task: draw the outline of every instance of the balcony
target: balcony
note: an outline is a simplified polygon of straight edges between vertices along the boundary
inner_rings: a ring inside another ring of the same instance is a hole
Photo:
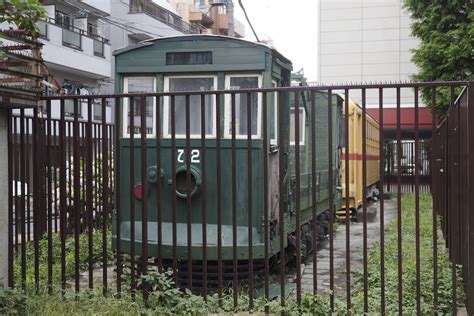
[[[214,20],[208,15],[201,11],[197,9],[195,10],[197,11],[190,11],[189,14],[189,21],[195,23],[203,25],[203,26],[208,28],[212,26],[214,22]]]
[[[222,33],[227,34],[229,26],[228,18],[228,14],[218,14],[216,20],[215,18],[216,22],[213,26],[213,28],[219,29]],[[244,37],[245,35],[245,27],[243,23],[238,20],[234,18],[234,30],[237,37]]]
[[[40,38],[42,38],[45,45],[43,49],[43,59],[47,62],[65,70],[71,68],[84,73],[83,75],[91,76],[95,78],[106,78],[111,76],[111,48],[108,40],[97,35],[91,34],[86,31],[70,26],[60,25],[53,19],[47,19],[46,21],[42,21],[37,24],[39,30]]]
[[[184,33],[193,34],[197,34],[201,33],[204,28],[196,23],[188,23],[183,21],[181,17],[166,10],[158,5],[154,3],[149,0],[130,0],[130,13],[144,13],[157,20],[172,27],[173,28],[180,31]]]

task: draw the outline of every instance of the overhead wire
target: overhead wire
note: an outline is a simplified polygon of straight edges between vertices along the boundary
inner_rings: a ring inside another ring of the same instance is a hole
[[[242,2],[242,0],[238,0],[238,2],[240,6],[244,13],[246,19],[258,43],[260,40],[249,18],[245,8]]]

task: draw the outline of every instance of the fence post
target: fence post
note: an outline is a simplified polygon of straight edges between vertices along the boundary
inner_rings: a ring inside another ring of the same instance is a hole
[[[467,276],[467,291],[466,302],[468,314],[474,313],[474,214],[473,210],[474,206],[474,199],[473,194],[469,194],[469,210],[468,219],[469,223],[468,228],[468,266],[466,271],[468,271]],[[471,151],[474,145],[474,129],[472,124],[468,124],[468,143],[469,141],[468,154],[469,159],[468,166],[469,178],[467,192],[471,192],[474,187],[472,180],[474,179],[474,153]],[[468,85],[467,98],[468,118],[468,122],[474,122],[474,82],[471,81]]]
[[[8,257],[9,253],[8,248],[8,235],[9,231],[8,226],[8,213],[9,211],[7,202],[9,197],[8,195],[10,182],[8,174],[8,123],[8,110],[4,108],[0,108],[0,179],[2,179],[0,182],[0,206],[0,282],[4,287],[8,287]]]

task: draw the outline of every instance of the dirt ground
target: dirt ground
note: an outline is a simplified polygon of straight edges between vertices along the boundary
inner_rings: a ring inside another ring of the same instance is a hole
[[[334,237],[334,254],[333,258],[334,270],[334,289],[336,297],[344,299],[346,294],[346,226],[343,221],[338,227]],[[353,283],[354,275],[354,271],[363,269],[363,222],[351,222],[349,230],[350,232],[350,254],[351,284]],[[327,295],[330,288],[330,245],[328,241],[317,253],[317,283],[318,293]],[[369,247],[380,240],[380,202],[373,202],[368,207],[368,214],[373,214],[367,224],[367,245]],[[302,276],[302,291],[313,292],[313,275],[314,273],[312,261],[305,264]],[[385,199],[384,204],[384,226],[391,222],[396,215],[396,200],[393,199],[389,200]]]

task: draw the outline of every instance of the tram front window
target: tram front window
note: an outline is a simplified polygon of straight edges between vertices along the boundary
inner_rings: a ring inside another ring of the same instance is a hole
[[[149,93],[155,91],[155,79],[152,77],[127,77],[124,82],[124,93]],[[153,122],[154,116],[154,98],[150,97],[145,98],[146,105],[145,106],[146,128],[147,135],[154,135],[154,126]],[[133,97],[133,111],[134,133],[136,135],[141,133],[141,113],[140,97]],[[127,127],[124,133],[126,136],[130,135],[130,114],[129,99],[124,97],[125,108],[127,109]]]
[[[235,118],[236,138],[246,138],[248,134],[248,93],[237,93],[235,96]],[[226,88],[231,89],[246,89],[259,88],[261,85],[261,76],[257,75],[230,75],[226,77]],[[260,110],[261,96],[257,93],[251,93],[250,96],[251,126],[250,126],[252,137],[260,137],[261,119],[261,108]],[[227,103],[226,112],[226,137],[230,137],[232,133],[232,102],[230,96],[226,96],[226,105]]]
[[[199,91],[207,91],[215,89],[216,81],[216,77],[167,77],[165,80],[165,91],[174,92]],[[196,138],[201,137],[201,95],[191,95],[189,99],[190,135]],[[186,137],[186,96],[175,96],[175,131],[176,137]],[[215,136],[215,111],[214,107],[215,99],[215,95],[204,95],[205,107],[205,111],[204,115],[205,121],[205,128],[206,136]],[[165,135],[171,138],[171,115],[170,98],[166,98],[165,109],[168,113],[165,117],[169,118],[167,124],[165,122]]]

